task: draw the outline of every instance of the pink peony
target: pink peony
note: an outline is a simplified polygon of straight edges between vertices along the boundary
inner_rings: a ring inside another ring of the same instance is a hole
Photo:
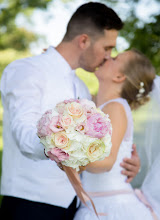
[[[44,137],[52,134],[52,132],[50,128],[49,129],[50,121],[50,117],[52,113],[52,110],[47,110],[49,111],[46,111],[38,122],[37,126],[38,134],[39,137]]]
[[[70,159],[69,158],[69,154],[60,149],[56,147],[54,148],[52,148],[50,152],[52,154],[57,157],[60,162],[66,160]]]
[[[105,117],[104,119],[100,113],[95,113],[97,114],[91,115],[91,116],[87,118],[87,124],[88,130],[85,134],[92,137],[96,138],[100,138],[104,137],[107,133],[108,132],[109,132],[108,128],[108,124],[105,119]]]

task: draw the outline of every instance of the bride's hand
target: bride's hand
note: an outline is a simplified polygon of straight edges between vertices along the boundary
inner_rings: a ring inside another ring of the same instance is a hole
[[[130,183],[140,170],[140,159],[136,149],[136,147],[133,143],[132,149],[133,148],[132,154],[131,158],[124,158],[122,163],[120,164],[122,168],[123,166],[124,170],[122,170],[122,174],[126,175],[127,177],[127,178],[126,182]]]
[[[80,174],[84,171],[86,170],[86,166],[80,166],[79,169],[81,169],[77,172]]]

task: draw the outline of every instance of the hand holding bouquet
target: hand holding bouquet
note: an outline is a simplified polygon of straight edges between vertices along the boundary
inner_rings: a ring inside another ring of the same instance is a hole
[[[80,166],[85,166],[89,163],[98,160],[102,160],[109,155],[111,148],[111,141],[112,127],[110,121],[109,116],[104,114],[101,110],[97,109],[93,102],[85,99],[78,100],[66,100],[56,105],[55,109],[49,110],[45,113],[39,121],[37,126],[38,134],[40,141],[44,146],[46,155],[55,155],[62,164],[68,167],[74,168],[78,171]]]
[[[78,173],[75,171],[79,171],[79,167],[84,166],[91,162],[99,160],[103,160],[105,157],[109,156],[112,144],[111,142],[112,128],[110,120],[108,115],[104,114],[101,110],[96,108],[95,104],[93,102],[86,99],[79,99],[73,100],[71,99],[57,104],[55,108],[47,111],[42,116],[37,125],[38,134],[40,141],[44,146],[45,154],[51,158],[56,157],[61,164],[77,194],[82,202],[87,206],[86,200],[90,200],[97,216],[98,216],[93,202],[91,199],[83,189]]]

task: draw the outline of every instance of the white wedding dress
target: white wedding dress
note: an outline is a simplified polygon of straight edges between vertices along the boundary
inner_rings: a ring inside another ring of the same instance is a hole
[[[99,220],[153,220],[151,212],[138,198],[134,193],[133,188],[130,184],[125,182],[127,176],[121,175],[122,168],[120,164],[125,157],[131,157],[133,138],[133,124],[132,115],[130,107],[125,99],[120,98],[109,101],[100,106],[100,109],[103,109],[104,106],[111,102],[119,102],[124,106],[126,113],[128,121],[128,125],[126,133],[120,146],[118,154],[117,159],[111,171],[105,173],[97,174],[93,174],[85,171],[82,175],[82,183],[83,187],[86,192],[118,192],[118,190],[122,192],[127,191],[133,192],[133,193],[125,193],[108,196],[109,195],[105,196],[91,197],[95,205],[97,212],[105,214],[104,216],[99,216]],[[82,204],[81,205],[76,214],[74,220],[97,220],[96,214],[95,215],[90,202],[88,200],[87,204],[92,210],[90,210]]]

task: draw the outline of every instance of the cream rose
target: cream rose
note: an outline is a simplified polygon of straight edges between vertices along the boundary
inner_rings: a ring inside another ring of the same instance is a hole
[[[105,147],[104,143],[100,140],[97,140],[95,141],[89,145],[87,149],[87,153],[88,159],[92,162],[96,161],[97,160],[102,159],[102,158],[105,153]]]
[[[66,115],[65,117],[65,115],[61,117],[60,121],[63,128],[66,129],[70,126],[73,125],[73,119],[70,115]]]
[[[69,143],[69,140],[65,132],[63,131],[61,132],[55,133],[54,140],[55,146],[56,146],[61,149],[62,149],[67,147]]]
[[[82,107],[79,103],[75,102],[71,102],[73,103],[69,103],[66,105],[66,109],[68,113],[68,114],[74,118],[79,118],[83,115],[83,111]]]

